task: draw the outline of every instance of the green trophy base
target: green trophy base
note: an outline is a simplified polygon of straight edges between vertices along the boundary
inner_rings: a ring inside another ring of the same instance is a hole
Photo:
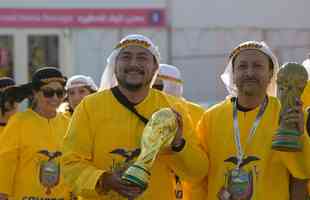
[[[273,139],[272,144],[272,149],[279,151],[290,152],[300,152],[302,149],[302,144],[299,138],[301,134],[299,131],[291,130],[285,130],[281,129],[283,130],[278,130],[276,134]]]
[[[134,184],[136,185],[143,190],[145,190],[148,186],[149,179],[150,175],[150,173],[143,168],[137,165],[131,165],[122,176],[122,180],[123,180],[132,184]]]

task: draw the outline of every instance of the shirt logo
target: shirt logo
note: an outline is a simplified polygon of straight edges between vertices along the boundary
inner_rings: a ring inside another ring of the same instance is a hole
[[[41,185],[46,188],[46,193],[47,195],[51,194],[51,189],[59,184],[60,176],[60,163],[54,160],[56,158],[62,155],[62,153],[58,151],[52,152],[47,151],[49,150],[42,150],[37,153],[47,156],[49,160],[41,161],[40,165],[40,169],[39,178]]]

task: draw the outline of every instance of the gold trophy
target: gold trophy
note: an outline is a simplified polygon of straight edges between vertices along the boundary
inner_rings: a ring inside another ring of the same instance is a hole
[[[283,119],[283,113],[289,109],[295,107],[297,103],[296,100],[300,98],[303,91],[306,85],[308,79],[308,75],[306,69],[302,65],[295,63],[287,63],[282,65],[277,75],[277,95],[281,103],[281,107],[279,123],[279,127],[276,133],[273,138],[272,144],[272,148],[279,151],[283,151],[292,152],[301,151],[302,147],[302,144],[300,140],[301,133],[298,129],[298,123],[290,123]]]
[[[136,161],[124,172],[121,179],[127,182],[132,183],[144,190],[147,188],[151,173],[150,172],[157,155],[162,149],[169,147],[173,140],[176,134],[178,128],[176,114],[169,108],[163,108],[153,114],[143,131],[141,142],[141,152]]]

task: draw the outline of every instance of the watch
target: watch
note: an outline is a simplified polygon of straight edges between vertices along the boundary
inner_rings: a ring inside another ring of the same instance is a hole
[[[171,147],[172,151],[177,152],[178,152],[182,151],[185,146],[186,142],[184,138],[182,138],[179,143],[171,145]]]

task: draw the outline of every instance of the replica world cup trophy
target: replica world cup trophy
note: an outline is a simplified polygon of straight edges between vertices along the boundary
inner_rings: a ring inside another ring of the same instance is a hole
[[[298,128],[298,124],[295,122],[289,122],[283,119],[284,113],[288,111],[288,109],[295,107],[297,103],[297,99],[301,99],[300,98],[305,87],[308,79],[308,75],[306,69],[302,65],[295,63],[287,63],[282,65],[280,69],[277,74],[277,95],[281,103],[281,106],[279,122],[279,127],[276,133],[273,138],[272,144],[272,148],[279,151],[283,151],[292,152],[301,151],[302,147],[302,144],[300,140],[301,133]]]
[[[154,113],[144,129],[142,136],[141,143],[141,152],[136,161],[124,172],[122,176],[122,180],[132,183],[144,190],[147,188],[151,173],[150,172],[153,164],[160,150],[164,149],[170,146],[176,134],[178,128],[176,114],[169,108],[164,108]]]

